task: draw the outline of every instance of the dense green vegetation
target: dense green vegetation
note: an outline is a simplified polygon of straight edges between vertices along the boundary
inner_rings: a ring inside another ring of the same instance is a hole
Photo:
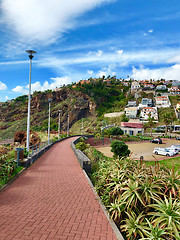
[[[127,144],[126,146],[125,142],[116,140],[113,140],[111,143],[111,152],[113,152],[114,156],[114,157],[118,157],[119,158],[129,156],[130,152],[130,149],[129,151]]]
[[[15,158],[12,158],[7,156],[4,156],[0,157],[0,187],[1,187],[5,184],[14,176],[20,171],[24,168],[20,166],[17,166],[17,164],[14,159]]]
[[[106,112],[110,112],[119,111],[125,107],[127,103],[127,101],[126,94],[129,88],[124,86],[119,82],[112,79],[110,84],[107,84],[109,83],[103,81],[103,79],[99,79],[98,81],[89,80],[91,82],[82,84],[80,83],[76,85],[76,90],[86,94],[91,97],[92,100],[96,103],[98,115],[100,116]]]
[[[123,234],[124,238],[129,240],[148,239],[160,240],[162,239],[173,240],[180,239],[180,175],[176,172],[160,165],[156,162],[155,166],[148,167],[142,162],[133,160],[128,158],[114,159],[105,157],[94,148],[90,147],[83,152],[92,160],[92,173],[91,177],[95,187],[103,202],[109,211],[112,218]]]

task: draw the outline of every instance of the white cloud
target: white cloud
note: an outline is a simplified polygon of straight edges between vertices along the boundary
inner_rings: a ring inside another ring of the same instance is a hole
[[[149,30],[142,35],[147,36],[153,33],[154,31],[155,30],[151,29]]]
[[[21,86],[17,86],[11,90],[14,92],[15,92],[23,94],[28,94],[28,90]]]
[[[115,76],[116,74],[115,69],[116,71],[116,65],[114,64],[112,64],[107,67],[105,67],[98,71],[98,72],[96,76],[96,77],[100,77],[105,76],[106,77],[110,75],[111,76]]]
[[[51,80],[50,82],[46,81],[45,80],[43,84],[39,83],[41,82],[36,82],[31,84],[31,92],[33,93],[35,91],[44,91],[48,89],[54,90],[56,87],[60,87],[64,85],[64,84],[66,85],[72,83],[72,79],[70,77],[66,76],[64,77],[58,77],[49,79]],[[17,86],[11,90],[14,92],[25,94],[28,94],[29,85],[24,86],[26,87],[22,86]]]
[[[180,64],[176,64],[170,67],[166,67],[157,69],[153,69],[145,68],[142,66],[138,69],[134,67],[133,66],[132,72],[132,76],[130,76],[137,80],[146,79],[160,79],[162,78],[168,80],[180,80]]]
[[[180,49],[169,49],[157,50],[145,49],[147,50],[143,50],[131,52],[126,52],[122,50],[115,51],[109,52],[104,52],[100,54],[99,55],[97,50],[97,52],[89,52],[86,54],[82,54],[74,56],[68,56],[64,58],[50,55],[46,58],[39,60],[37,63],[39,66],[44,67],[56,68],[57,70],[60,69],[65,66],[69,66],[81,64],[96,65],[98,64],[104,66],[104,64],[110,64],[108,63],[117,64],[120,66],[126,66],[129,64],[134,64],[132,65],[144,63],[145,64],[166,64],[178,54],[178,51],[180,56]],[[100,55],[102,56],[97,56]]]
[[[5,99],[8,100],[10,98],[7,96],[5,96]]]
[[[91,10],[96,7],[103,3],[110,2],[114,0],[73,0],[75,1],[69,0],[50,0],[52,1],[46,0],[1,0],[1,13],[2,11],[0,22],[3,22],[8,25],[9,28],[17,33],[19,37],[29,42],[40,40],[41,41],[46,41],[46,43],[54,42],[59,36],[61,34],[72,28],[75,24],[73,20],[74,20],[79,16],[87,11]]]
[[[123,50],[120,50],[116,51],[119,55],[122,55],[123,54]]]
[[[91,70],[87,70],[87,73],[92,76],[94,72]]]
[[[103,52],[102,50],[98,50],[97,55],[98,57],[102,56]]]
[[[66,76],[65,77],[61,77],[51,78],[51,82],[45,81],[41,86],[40,82],[37,82],[31,85],[32,89],[32,92],[37,91],[43,91],[48,89],[52,89],[53,91],[56,87],[60,87],[64,85],[65,83],[65,85],[70,84],[72,83],[72,79],[70,77]]]
[[[177,55],[173,57],[168,60],[169,63],[180,63],[180,55]]]
[[[4,83],[0,81],[0,90],[6,90],[7,88],[6,84],[4,84]]]

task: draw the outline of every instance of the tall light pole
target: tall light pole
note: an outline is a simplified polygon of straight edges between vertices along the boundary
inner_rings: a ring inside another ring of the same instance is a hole
[[[50,112],[51,102],[51,98],[48,99],[49,105],[49,115],[48,128],[48,144],[49,146],[50,136]]]
[[[61,110],[59,110],[58,113],[59,113],[59,117],[58,128],[58,141],[60,138],[60,131],[61,133],[60,124],[60,116]]]
[[[67,116],[67,137],[69,137],[69,113]]]
[[[29,88],[28,103],[28,109],[27,124],[27,143],[26,141],[27,152],[29,152],[29,143],[30,137],[29,139],[30,133],[30,108],[31,92],[31,76],[32,60],[34,56],[32,55],[36,53],[36,52],[32,50],[27,50],[25,51],[29,54],[30,64],[29,79]]]

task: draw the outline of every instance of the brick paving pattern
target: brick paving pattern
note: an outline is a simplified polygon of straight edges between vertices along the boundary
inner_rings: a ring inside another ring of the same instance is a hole
[[[16,240],[46,240],[44,239],[75,240],[84,239],[93,240],[113,240],[117,239],[115,234],[104,213],[86,178],[70,146],[71,138],[56,144],[28,169],[13,183],[3,192],[0,195],[0,240],[7,240],[11,239]]]

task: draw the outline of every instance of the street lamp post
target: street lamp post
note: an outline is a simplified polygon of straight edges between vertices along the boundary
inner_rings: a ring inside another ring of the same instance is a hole
[[[51,102],[51,98],[48,99],[49,105],[49,115],[48,128],[48,144],[49,146],[50,136],[50,112]]]
[[[67,116],[67,137],[69,137],[69,113]]]
[[[60,138],[60,134],[61,130],[60,127],[61,129],[60,122],[60,116],[61,110],[59,110],[58,113],[59,113],[59,117],[58,130],[58,141]]]
[[[28,109],[27,124],[27,143],[26,141],[27,152],[29,152],[29,144],[30,136],[29,138],[30,134],[30,108],[31,92],[31,76],[32,60],[34,56],[32,55],[36,53],[36,52],[32,50],[27,50],[25,51],[29,54],[30,64],[29,79],[29,88],[28,103]]]

